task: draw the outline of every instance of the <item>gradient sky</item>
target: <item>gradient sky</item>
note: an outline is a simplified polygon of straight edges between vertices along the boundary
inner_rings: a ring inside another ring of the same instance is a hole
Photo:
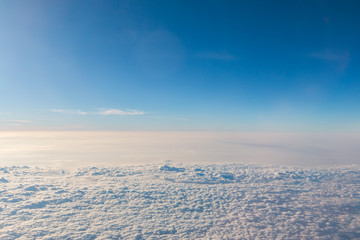
[[[32,1],[2,0],[0,4],[0,130],[149,130],[264,131],[338,131],[351,132],[360,130],[360,1],[323,1],[315,0],[303,1],[75,1]]]

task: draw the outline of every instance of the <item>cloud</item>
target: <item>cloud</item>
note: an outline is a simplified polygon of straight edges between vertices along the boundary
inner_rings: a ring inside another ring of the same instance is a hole
[[[348,61],[350,56],[349,52],[345,51],[340,52],[336,52],[328,50],[322,52],[318,52],[310,54],[310,57],[324,60],[331,61]]]
[[[102,115],[143,115],[144,113],[144,112],[132,109],[121,110],[119,109],[100,109],[100,111],[96,113]]]
[[[123,110],[119,109],[101,108],[93,112],[87,112],[79,110],[58,109],[52,109],[51,111],[53,112],[66,114],[85,115],[141,115],[146,114],[142,111],[141,111],[133,109],[127,109]]]
[[[152,31],[145,32],[139,36],[138,41],[136,41],[134,55],[138,69],[146,74],[153,77],[159,78],[166,77],[173,74],[178,72],[182,65],[185,59],[185,52],[180,39],[175,35],[165,29],[160,29]]]
[[[206,52],[202,53],[196,54],[196,57],[206,59],[212,60],[227,61],[232,61],[236,59],[236,57],[232,55],[225,52]]]
[[[59,109],[51,109],[52,112],[67,114],[85,115],[90,113],[89,112],[85,112],[80,110],[75,110]]]
[[[309,57],[335,63],[338,67],[339,70],[344,71],[347,66],[350,60],[350,55],[348,51],[337,51],[329,50],[330,49],[320,52],[316,52],[309,54]]]
[[[20,123],[33,123],[33,121],[27,120],[7,120],[7,122]]]
[[[27,120],[1,120],[1,121],[6,123],[6,126],[15,127],[19,127],[28,126],[28,125],[33,123],[33,121]]]
[[[227,141],[219,141],[221,142],[241,145],[247,147],[261,148],[278,149],[284,151],[294,152],[307,153],[324,155],[325,154],[331,153],[331,150],[327,148],[324,148],[312,146],[293,146],[290,144],[269,144],[255,143],[247,142]]]
[[[3,239],[14,239],[14,236],[21,236],[25,239],[43,238],[52,239],[64,239],[71,235],[81,239],[95,238],[102,239],[205,239],[277,239],[301,239],[305,236],[312,236],[316,239],[359,239],[359,227],[358,178],[360,171],[359,166],[328,168],[302,168],[265,166],[234,163],[230,164],[203,164],[198,162],[177,164],[171,163],[120,167],[115,165],[96,167],[88,162],[77,169],[67,161],[60,162],[65,169],[58,167],[49,167],[48,163],[59,165],[58,161],[47,160],[45,167],[2,167],[0,181],[2,202],[7,204],[0,209],[2,216],[10,216],[0,218],[0,225],[5,227],[0,229],[0,234]],[[13,150],[16,156],[29,156],[29,151],[53,152],[52,143],[40,147],[32,144],[25,147],[21,144]],[[77,140],[77,145],[88,145]],[[89,187],[89,181],[97,183]],[[59,213],[49,215],[49,211]],[[18,227],[32,225],[37,227]],[[102,210],[97,206],[101,203]],[[15,162],[19,164],[17,157]]]

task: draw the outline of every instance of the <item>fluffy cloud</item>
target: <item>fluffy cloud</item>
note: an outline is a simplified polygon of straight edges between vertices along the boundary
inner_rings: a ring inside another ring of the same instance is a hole
[[[20,238],[25,239],[41,238],[48,239],[276,239],[358,239],[360,223],[358,218],[359,206],[358,196],[360,169],[356,168],[309,169],[276,167],[268,167],[238,164],[220,164],[216,165],[196,164],[168,165],[151,165],[131,167],[85,168],[68,170],[28,167],[8,167],[0,168],[0,236],[4,239]]]

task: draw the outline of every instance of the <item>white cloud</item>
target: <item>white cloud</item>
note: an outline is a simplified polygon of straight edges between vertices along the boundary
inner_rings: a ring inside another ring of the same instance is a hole
[[[169,162],[162,164],[116,167],[104,167],[84,166],[79,169],[66,169],[43,167],[0,167],[1,200],[0,213],[5,217],[0,218],[0,236],[4,239],[13,239],[17,236],[27,239],[41,238],[50,239],[187,239],[303,239],[307,236],[317,239],[358,239],[359,234],[358,201],[357,193],[359,188],[358,178],[360,171],[359,167],[339,168],[295,168],[240,164],[175,164]]]
[[[99,112],[98,110],[97,114],[104,115],[143,115],[144,113],[144,112],[132,109],[121,110],[119,109],[99,109]]]
[[[60,109],[53,109],[50,111],[54,112],[66,114],[70,114],[83,115],[89,114],[89,112],[85,112],[80,110],[76,110]]]
[[[130,109],[120,110],[122,109],[116,109],[100,108],[93,112],[87,112],[79,110],[59,109],[52,109],[51,111],[53,112],[66,114],[85,115],[141,115],[146,114],[143,112],[138,110]]]

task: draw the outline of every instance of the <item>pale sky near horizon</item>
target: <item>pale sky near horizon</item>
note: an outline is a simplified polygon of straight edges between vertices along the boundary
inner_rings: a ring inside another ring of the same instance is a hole
[[[0,7],[0,130],[54,130],[219,131],[328,132],[360,132],[360,2],[355,0],[333,1],[320,0],[290,1],[89,1],[2,0]]]
[[[122,131],[102,132],[98,131],[92,132],[79,131],[69,132],[60,131],[18,132],[0,132],[0,166],[33,166],[63,168],[74,168],[92,166],[100,166],[104,167],[152,164],[177,164],[181,163],[202,164],[211,164],[234,163],[289,166],[314,167],[329,167],[359,165],[360,148],[358,147],[360,140],[360,134],[352,134],[266,133],[203,132],[130,132]]]

